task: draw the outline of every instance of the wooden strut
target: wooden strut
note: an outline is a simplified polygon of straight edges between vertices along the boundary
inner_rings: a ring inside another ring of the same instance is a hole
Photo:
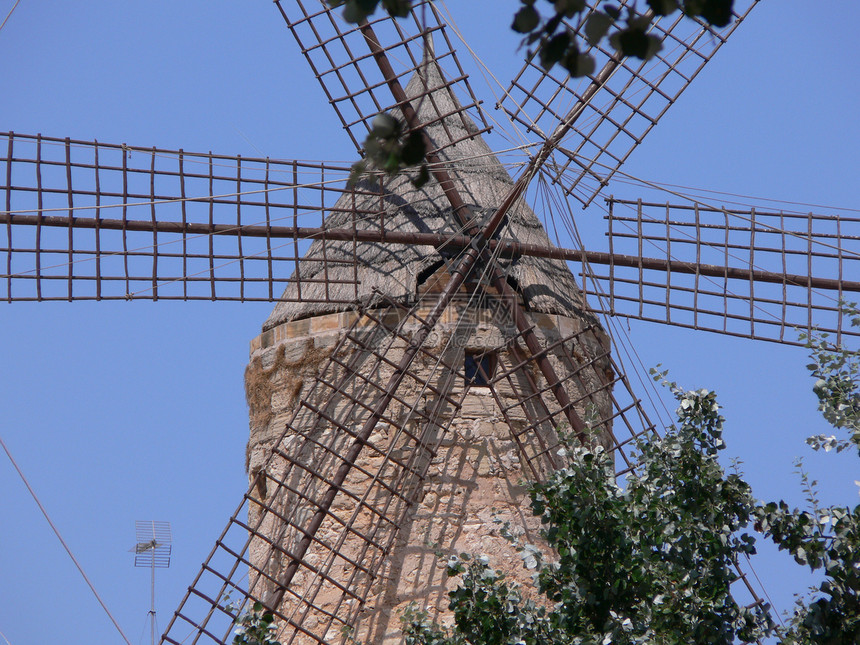
[[[158,221],[154,224],[150,221],[74,217],[58,216],[24,215],[0,212],[0,225],[134,231],[138,232],[195,235],[239,236],[278,239],[303,239],[422,245],[438,248],[461,249],[471,246],[474,238],[469,235],[449,235],[434,233],[363,229],[284,226],[245,225]],[[498,257],[513,258],[522,256],[540,257],[607,266],[617,266],[738,280],[790,285],[845,292],[860,292],[860,281],[846,280],[716,265],[659,258],[646,258],[630,255],[552,247],[498,239],[487,239],[485,243],[492,254]]]
[[[462,285],[480,255],[474,248],[469,248],[452,274],[435,305],[412,338],[394,372],[389,379],[385,387],[385,391],[372,405],[373,411],[367,419],[344,455],[343,460],[324,495],[317,504],[318,508],[310,521],[293,553],[293,557],[279,580],[279,587],[269,592],[263,600],[263,604],[275,611],[283,599],[284,593],[301,566],[301,562],[357,458],[378,423],[382,418],[417,353],[454,296]]]

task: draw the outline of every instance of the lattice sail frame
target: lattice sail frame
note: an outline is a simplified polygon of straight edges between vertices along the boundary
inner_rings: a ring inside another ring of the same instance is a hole
[[[697,18],[691,19],[680,14],[654,19],[650,30],[663,44],[663,48],[652,60],[644,61],[630,57],[621,61],[605,41],[585,50],[597,60],[597,70],[584,80],[566,76],[558,67],[546,70],[540,65],[537,56],[530,57],[510,84],[498,105],[513,121],[546,140],[561,122],[572,122],[571,130],[560,143],[547,166],[547,171],[553,183],[560,185],[564,193],[580,201],[584,209],[603,190],[613,175],[748,15],[759,0],[739,0],[735,2],[734,18],[730,25],[722,29],[713,28]],[[584,17],[578,24],[568,25],[572,32],[582,36],[586,21]],[[637,5],[636,0],[621,0],[614,3],[624,11]],[[590,15],[600,3],[592,0],[587,3]]]
[[[406,519],[421,493],[431,461],[435,458],[469,390],[462,367],[463,343],[432,335],[417,353],[431,367],[429,377],[417,367],[408,368],[380,422],[396,431],[388,433],[378,429],[369,440],[358,439],[356,430],[372,412],[375,399],[391,394],[388,383],[398,356],[414,339],[414,328],[425,324],[420,308],[391,304],[384,309],[356,311],[341,315],[352,321],[336,345],[330,348],[311,389],[299,400],[293,417],[271,450],[270,460],[256,471],[251,486],[167,630],[165,643],[227,642],[240,608],[228,605],[227,595],[275,606],[281,642],[340,642],[354,625]],[[567,390],[579,393],[573,404],[579,409],[604,409],[590,421],[615,452],[621,474],[632,469],[631,447],[637,438],[656,430],[610,356],[608,346],[585,359],[581,354],[599,328],[587,326],[561,334],[546,346],[544,353],[571,367],[562,378]],[[525,471],[540,479],[561,465],[559,429],[568,423],[562,410],[544,400],[548,385],[536,376],[535,359],[516,349],[499,367],[488,386],[511,430],[510,443],[520,447]],[[491,350],[500,354],[522,345],[522,335],[513,329],[502,345]],[[311,534],[306,526],[310,511],[322,512],[322,524]],[[292,546],[308,535],[306,550],[299,554]],[[283,581],[291,562],[295,562],[287,585]],[[351,459],[350,447],[363,446]],[[337,472],[345,468],[348,474],[338,479]]]
[[[299,294],[304,280],[296,268],[308,245],[299,241],[322,234],[325,215],[344,191],[349,167],[169,150],[7,133],[0,135],[4,212],[0,213],[0,252],[5,255],[0,300],[210,300],[277,301],[290,281],[297,284]],[[365,219],[377,216],[357,209],[352,215],[353,229]],[[330,264],[354,264],[350,258],[323,258]]]
[[[454,115],[437,111],[440,121],[455,116],[462,122],[469,116],[479,124],[478,133],[488,132],[490,128],[454,49],[437,8],[431,0],[416,1],[409,16],[400,20],[393,19],[384,11],[361,25],[346,25],[334,11],[317,0],[298,0],[286,3],[276,0],[276,5],[357,151],[361,152],[372,119],[379,113],[393,110],[399,103],[391,96],[390,84],[393,78],[404,87],[422,65],[428,47],[432,48],[434,59],[448,70],[447,90],[462,97]],[[448,142],[436,152],[457,143],[456,137],[448,137]],[[387,70],[380,69],[380,52],[386,60]]]
[[[609,198],[607,204],[609,263],[600,271],[592,264],[590,276],[599,280],[606,291],[609,312],[627,317],[787,344],[802,344],[797,332],[810,333],[815,330],[832,334],[836,343],[860,337],[860,329],[845,326],[839,303],[860,296],[860,217],[850,214],[823,214],[718,208],[697,204],[663,204]]]
[[[368,472],[343,457],[357,440],[354,427],[371,413],[366,401],[383,390],[390,366],[387,353],[396,342],[405,343],[396,306],[383,311],[353,314],[353,323],[331,351],[311,390],[303,397],[292,420],[272,450],[272,460],[280,456],[288,466],[280,472],[267,466],[262,468],[179,610],[165,637],[165,642],[188,642],[182,631],[191,625],[194,641],[205,634],[216,642],[227,642],[235,613],[221,598],[233,591],[243,599],[268,601],[272,586],[280,585],[277,561],[283,558],[299,558],[298,584],[285,586],[286,604],[295,603],[299,618],[279,609],[277,617],[297,633],[307,635],[300,613],[309,611],[322,585],[330,585],[341,591],[349,615],[359,608],[365,591],[354,581],[355,576],[374,577],[394,536],[393,527],[416,488],[406,484],[422,475],[427,455],[433,452],[425,437],[436,424],[435,413],[420,412],[413,401],[397,401],[405,412],[400,429],[387,444],[366,441],[367,449],[384,457],[379,472]],[[334,545],[316,539],[307,558],[288,551],[288,533],[305,532],[301,514],[279,508],[288,498],[300,504],[317,504],[342,464],[374,481],[358,495],[344,479],[335,489],[356,501],[355,513],[343,517],[326,509],[326,519],[342,527],[343,535]],[[351,555],[338,550],[349,533],[361,543],[360,554]],[[373,516],[371,534],[356,533],[353,527],[363,513]],[[305,447],[297,451],[307,458],[300,461],[282,446],[287,439],[302,441]],[[262,566],[252,562],[251,551],[264,542],[270,551]],[[345,562],[352,573],[346,582],[334,578],[332,571]],[[429,390],[443,401],[457,406],[445,390],[428,385]],[[336,419],[326,412],[341,399],[348,402]],[[414,434],[402,428],[412,419],[418,419],[421,434]],[[391,456],[397,448],[408,448],[410,456],[404,461]],[[318,549],[328,552],[321,565],[312,563]],[[335,430],[320,436],[320,423],[330,424]],[[407,373],[407,381],[424,386],[413,374]],[[349,624],[349,619],[342,617],[338,626]],[[206,594],[207,587],[215,588],[214,594]],[[251,579],[242,583],[251,570]]]
[[[0,178],[5,212],[0,212],[0,254],[5,255],[0,280],[0,301],[95,300],[191,300],[294,301],[352,304],[359,290],[355,256],[326,252],[327,241],[410,243],[465,248],[471,237],[400,232],[386,221],[382,193],[369,193],[368,184],[346,189],[349,167],[137,147],[8,133],[0,135]],[[673,205],[608,198],[607,252],[537,248],[492,239],[489,246],[503,255],[544,255],[576,262],[585,276],[596,279],[608,298],[605,313],[764,340],[798,344],[796,331],[816,328],[837,336],[856,336],[857,330],[845,328],[837,306],[841,299],[855,300],[860,288],[860,238],[860,220],[857,216],[727,209],[698,205]],[[323,242],[317,261],[330,268],[347,267],[337,280],[348,289],[308,289],[321,279],[302,276],[298,264],[314,238]],[[346,226],[333,227],[324,221],[344,192],[353,195]]]

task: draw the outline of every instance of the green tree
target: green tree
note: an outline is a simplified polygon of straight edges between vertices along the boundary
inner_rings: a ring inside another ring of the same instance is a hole
[[[624,644],[714,643],[751,642],[769,633],[773,626],[765,608],[743,608],[731,596],[731,585],[736,576],[733,565],[737,555],[754,553],[754,538],[745,530],[757,508],[749,487],[737,473],[726,473],[716,458],[724,446],[722,439],[723,420],[713,393],[703,390],[688,392],[669,382],[678,403],[678,427],[639,446],[639,470],[627,476],[624,488],[616,482],[612,460],[601,448],[575,447],[567,448],[569,465],[531,490],[532,510],[543,522],[542,536],[558,557],[546,563],[535,547],[521,546],[526,563],[534,566],[538,599],[526,599],[522,589],[491,568],[486,560],[462,556],[449,561],[449,575],[462,575],[459,587],[450,594],[456,625],[450,632],[428,622],[418,613],[407,616],[406,632],[410,643],[535,644],[539,643]]]
[[[534,568],[537,596],[510,582],[485,559],[462,555],[448,561],[449,575],[461,577],[459,586],[449,595],[456,625],[447,630],[427,620],[427,615],[413,609],[403,616],[408,643],[430,645],[571,643],[601,645],[750,642],[776,631],[766,608],[741,608],[730,595],[736,555],[754,553],[754,538],[744,529],[751,523],[802,564],[823,572],[824,579],[811,596],[799,602],[787,626],[777,631],[781,644],[832,645],[860,642],[860,508],[820,507],[813,482],[804,475],[811,511],[791,510],[785,502],[755,505],[748,485],[736,473],[726,474],[718,462],[723,425],[714,394],[705,390],[686,392],[660,375],[678,401],[678,424],[663,437],[639,445],[639,467],[622,488],[615,480],[611,460],[599,448],[569,448],[570,465],[531,489],[532,509],[543,521],[542,535],[557,557],[546,563],[535,546],[520,545],[525,564]],[[847,431],[848,439],[820,436],[807,440],[815,449],[839,451],[860,446],[860,353],[832,345],[823,334],[808,341],[813,361],[810,366],[821,413],[836,429]],[[860,313],[854,305],[846,308],[853,325],[860,326]]]
[[[845,507],[821,507],[813,482],[803,475],[810,510],[790,509],[784,501],[767,504],[757,509],[757,527],[773,540],[780,548],[789,552],[799,564],[809,566],[811,570],[823,572],[823,580],[808,598],[799,601],[780,642],[787,644],[836,645],[846,643],[860,643],[860,503],[852,509]],[[860,352],[833,345],[824,334],[809,339],[813,362],[807,365],[816,381],[813,389],[819,400],[819,409],[826,420],[836,429],[847,433],[847,438],[821,435],[811,437],[806,441],[816,450],[839,452],[853,448],[860,454]],[[854,304],[846,308],[852,325],[860,328],[860,313]]]
[[[231,613],[235,614],[234,623],[236,627],[233,632],[234,637],[231,645],[282,645],[277,639],[278,627],[273,612],[257,601],[251,604],[250,608],[243,611],[239,603],[228,603],[226,607]]]

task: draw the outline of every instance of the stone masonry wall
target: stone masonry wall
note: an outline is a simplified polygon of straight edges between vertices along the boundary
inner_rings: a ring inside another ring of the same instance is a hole
[[[455,582],[446,578],[444,562],[436,554],[472,553],[488,555],[491,565],[524,582],[530,578],[512,544],[500,534],[504,523],[528,542],[538,543],[539,520],[531,516],[525,482],[529,473],[510,431],[527,427],[526,415],[517,405],[508,412],[509,426],[489,388],[470,387],[464,394],[464,380],[436,367],[431,357],[419,355],[412,367],[420,378],[405,380],[387,414],[396,423],[379,423],[344,486],[351,494],[339,494],[332,507],[334,520],[325,522],[305,558],[310,567],[301,569],[290,585],[324,611],[303,612],[308,608],[287,593],[280,608],[312,633],[340,643],[344,635],[325,612],[359,617],[354,639],[363,643],[402,643],[399,615],[412,602],[441,621],[449,620],[447,592]],[[310,389],[355,314],[339,313],[283,324],[254,339],[246,379],[251,429],[246,461],[251,478],[263,467],[270,477],[285,477],[292,487],[312,498],[326,487],[314,482],[306,492],[308,473],[270,456],[273,446],[320,471],[330,472],[339,464],[333,452],[345,451],[352,439],[333,435],[332,425],[315,419],[317,427],[302,431],[314,439],[310,443],[291,432],[277,443],[302,396],[325,408],[325,413],[345,424],[343,400],[331,400]],[[488,315],[475,315],[463,326],[463,312],[451,311],[426,342],[451,365],[462,365],[463,354],[497,347],[498,370],[517,364],[516,358],[503,347],[511,332]],[[429,464],[408,434],[419,435],[424,424],[409,409],[414,402],[438,413],[438,425],[449,428],[439,437],[429,437],[438,447]],[[529,314],[544,346],[581,329],[579,320],[555,315]],[[316,507],[296,494],[275,501],[267,497],[273,491],[259,490],[259,496],[299,527],[307,524]],[[252,542],[251,560],[275,579],[284,572],[288,559],[272,550],[262,539]],[[371,354],[353,349],[338,358],[355,366],[359,374],[383,383],[394,368],[384,363],[376,373]],[[269,515],[261,531],[289,551],[301,537],[301,531]],[[603,332],[587,332],[570,352],[583,363],[604,352],[608,342]],[[569,394],[576,399],[575,387],[598,391],[609,364],[601,359],[568,386]],[[524,372],[515,376],[513,385],[501,380],[495,388],[504,408],[513,404],[529,386]],[[420,380],[425,379],[463,403],[456,414],[425,391]],[[414,491],[417,502],[410,507],[392,496],[382,483],[404,477],[404,491]],[[363,608],[338,586],[369,587]],[[421,489],[396,463],[428,471]],[[609,415],[611,405],[607,391],[592,398],[600,416]],[[406,345],[402,339],[386,347],[386,357],[396,364]],[[550,359],[559,374],[570,373],[566,359],[551,351]],[[397,532],[372,509],[382,509],[400,522]],[[378,575],[371,583],[361,571],[362,566],[372,567],[379,561]],[[368,342],[389,342],[368,330]],[[347,386],[361,397],[360,385],[355,379]],[[541,376],[529,366],[531,378],[541,384]],[[294,642],[316,642],[313,638],[298,636]],[[548,445],[558,440],[556,436],[543,436]],[[251,525],[259,508],[252,506]],[[385,553],[367,542],[385,546]],[[580,415],[589,412],[583,402]],[[336,369],[326,380],[338,377]],[[608,434],[597,439],[608,443]]]

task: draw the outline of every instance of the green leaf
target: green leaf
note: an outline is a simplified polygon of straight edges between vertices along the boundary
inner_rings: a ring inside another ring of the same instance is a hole
[[[554,3],[554,8],[557,14],[563,15],[567,18],[571,18],[576,14],[581,12],[586,8],[586,4],[585,0],[556,0]]]
[[[430,179],[430,174],[428,169],[427,164],[422,164],[416,177],[412,179],[412,183],[415,188],[420,188],[424,186]]]
[[[562,59],[571,44],[571,39],[567,31],[554,36],[544,43],[540,50],[540,62],[543,68],[548,70]]]
[[[585,32],[586,40],[590,45],[595,46],[606,34],[614,21],[612,17],[603,12],[594,12],[588,19],[585,26]]]
[[[571,42],[569,48],[565,54],[561,64],[568,72],[573,77],[581,77],[586,76],[594,72],[595,66],[595,62],[593,57],[586,54],[580,53],[575,43]]]
[[[733,13],[732,14],[734,0],[706,0],[703,8],[700,14],[707,22],[716,27],[725,27],[732,21]]]
[[[382,0],[383,6],[390,15],[394,17],[407,17],[412,8],[412,4],[411,0]]]
[[[392,115],[383,112],[376,115],[371,124],[373,135],[383,138],[389,138],[395,135],[399,129],[399,121]]]
[[[603,8],[604,12],[615,20],[619,19],[621,15],[621,11],[619,7],[615,5],[608,5]]]
[[[665,16],[670,15],[679,9],[679,5],[678,0],[647,0],[647,4],[656,15],[661,16]]]
[[[533,31],[540,24],[540,15],[536,9],[530,5],[525,5],[515,15],[511,27],[514,31],[525,34]]]
[[[416,165],[424,160],[426,153],[426,146],[422,131],[418,130],[409,133],[403,146],[401,156],[402,163],[409,166]]]
[[[660,49],[662,45],[657,37],[649,34],[645,33],[644,29],[627,27],[613,36],[617,36],[617,41],[612,43],[624,56],[633,56],[645,60],[647,60],[654,56]]]
[[[366,161],[359,161],[352,165],[349,177],[347,181],[347,187],[352,188],[360,181],[361,177],[366,171]]]
[[[342,17],[347,23],[354,24],[360,23],[368,17],[372,12],[367,11],[363,8],[360,5],[356,0],[347,0],[344,6]]]
[[[386,160],[383,167],[386,172],[390,174],[396,173],[400,166],[400,161],[399,157],[395,154],[391,152]]]
[[[685,14],[689,16],[696,16],[700,15],[704,8],[706,0],[683,0],[683,9]]]

